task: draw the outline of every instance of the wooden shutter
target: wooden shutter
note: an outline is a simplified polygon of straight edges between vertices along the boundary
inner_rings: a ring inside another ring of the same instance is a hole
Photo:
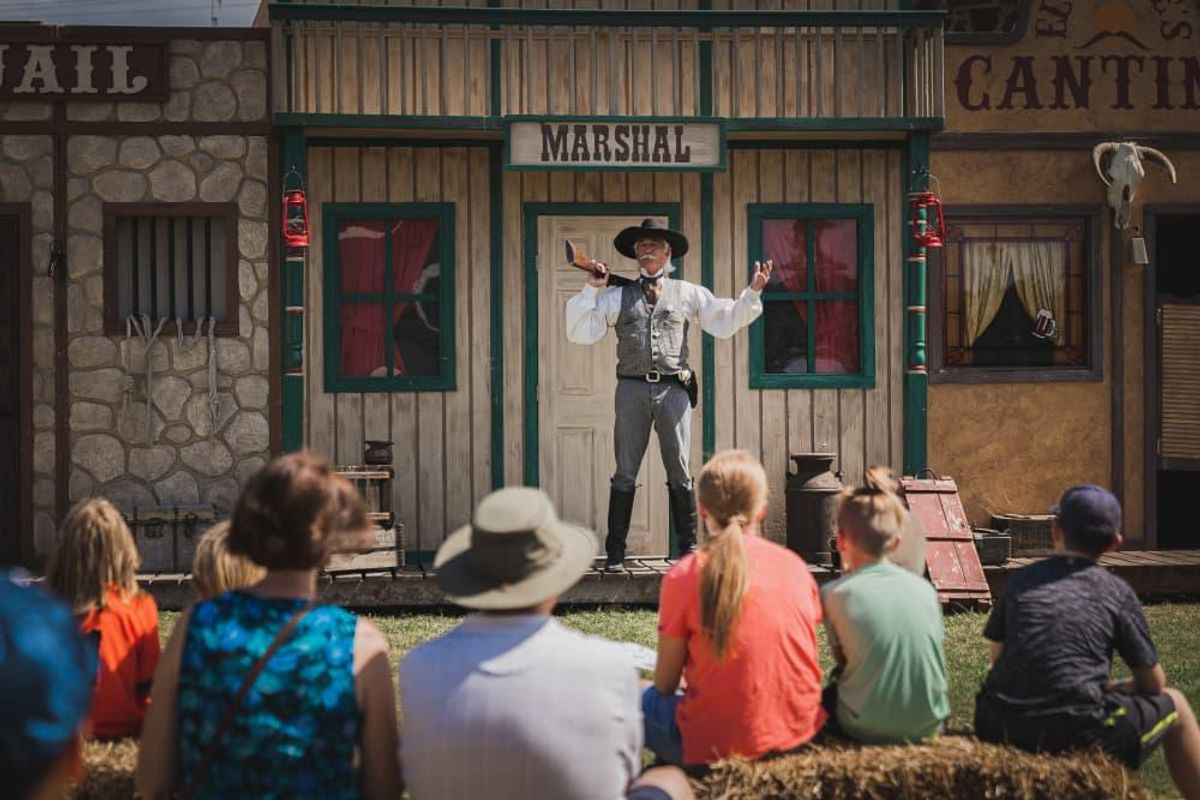
[[[1162,368],[1161,457],[1200,460],[1200,304],[1166,303],[1162,305],[1161,338]]]

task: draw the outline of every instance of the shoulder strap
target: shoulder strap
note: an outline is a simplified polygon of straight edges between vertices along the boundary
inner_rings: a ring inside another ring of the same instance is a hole
[[[254,663],[244,679],[237,693],[228,704],[196,769],[188,781],[182,796],[186,798],[192,798],[196,789],[210,767],[216,754],[217,747],[233,722],[244,699],[272,657],[287,641],[303,619],[320,604],[318,599],[314,598],[294,613],[288,621],[279,631],[263,655]]]

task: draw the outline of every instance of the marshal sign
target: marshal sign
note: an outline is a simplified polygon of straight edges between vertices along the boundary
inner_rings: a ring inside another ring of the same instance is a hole
[[[507,137],[508,167],[518,169],[685,170],[702,170],[715,171],[724,169],[724,132],[720,123],[636,118],[604,119],[509,119]]]
[[[0,100],[162,100],[167,98],[166,47],[164,43],[28,43],[0,42]]]

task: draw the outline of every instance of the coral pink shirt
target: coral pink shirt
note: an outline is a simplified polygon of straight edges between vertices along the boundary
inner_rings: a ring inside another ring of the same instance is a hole
[[[818,659],[817,628],[822,616],[818,589],[806,563],[796,554],[757,535],[744,535],[749,567],[748,585],[725,659],[719,661],[701,628],[699,583],[703,554],[685,556],[664,578],[660,594],[659,635],[686,639],[685,692],[675,715],[682,735],[684,761],[690,764],[707,763],[732,754],[754,759],[772,752],[790,750],[812,739],[827,718],[821,706],[821,672]]]
[[[106,608],[92,610],[82,617],[80,627],[84,635],[99,635],[98,667],[91,712],[94,735],[103,738],[133,735],[139,733],[149,702],[148,691],[160,658],[157,606],[152,595],[140,592],[125,601],[115,585],[108,588]]]

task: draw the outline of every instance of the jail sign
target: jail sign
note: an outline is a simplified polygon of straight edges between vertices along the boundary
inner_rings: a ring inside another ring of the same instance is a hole
[[[509,119],[506,137],[507,161],[509,169],[557,169],[650,170],[654,171],[677,170],[721,171],[725,165],[725,137],[722,125],[718,122],[682,119],[628,118],[528,119]]]
[[[27,43],[0,42],[0,100],[162,100],[167,98],[166,43],[111,43],[107,42]]]

